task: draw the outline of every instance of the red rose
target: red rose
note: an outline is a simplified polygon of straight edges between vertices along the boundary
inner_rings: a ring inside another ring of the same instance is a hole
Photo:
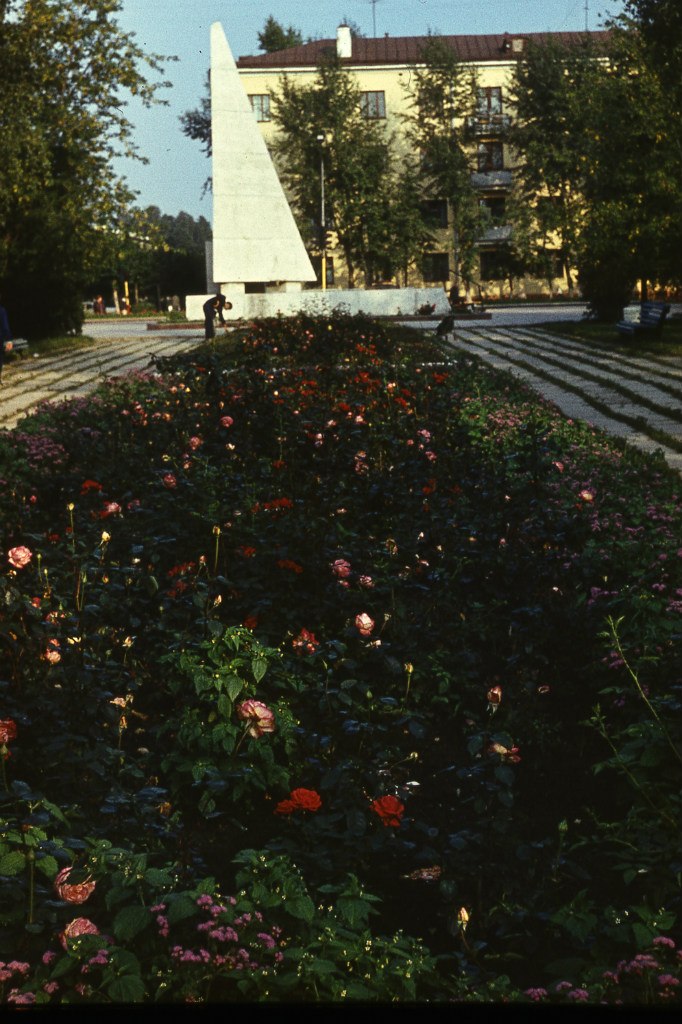
[[[381,819],[384,826],[399,827],[401,823],[402,816],[405,810],[404,806],[395,796],[387,795],[376,799],[371,804],[371,808]]]
[[[291,792],[290,797],[296,808],[312,811],[317,811],[320,807],[322,802],[320,796],[316,791],[303,788],[297,788]]]
[[[275,809],[275,813],[286,815],[292,814],[295,810],[303,810],[315,812],[321,807],[322,802],[318,793],[314,790],[303,788],[297,788],[291,792],[289,798],[278,803]]]

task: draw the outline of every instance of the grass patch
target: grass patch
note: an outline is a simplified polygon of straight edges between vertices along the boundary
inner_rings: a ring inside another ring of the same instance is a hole
[[[558,322],[554,321],[538,324],[538,328],[553,334],[609,348],[624,354],[633,355],[649,355],[671,357],[682,357],[682,319],[673,318],[667,321],[663,327],[661,336],[657,338],[640,337],[632,341],[626,341],[619,335],[614,325],[589,322],[580,320]]]

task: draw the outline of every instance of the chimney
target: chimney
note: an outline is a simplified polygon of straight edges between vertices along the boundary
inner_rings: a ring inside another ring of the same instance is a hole
[[[352,40],[350,27],[344,24],[338,26],[337,30],[336,49],[338,59],[351,58],[352,54]]]

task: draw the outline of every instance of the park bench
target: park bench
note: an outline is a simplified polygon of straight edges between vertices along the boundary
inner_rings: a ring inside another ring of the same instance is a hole
[[[659,335],[670,309],[670,305],[664,302],[656,301],[646,301],[641,303],[638,319],[630,320],[623,320],[617,323],[617,329],[619,334],[624,337],[632,338],[642,335]]]

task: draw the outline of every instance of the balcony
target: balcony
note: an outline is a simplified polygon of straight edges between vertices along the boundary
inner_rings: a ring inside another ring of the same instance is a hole
[[[478,114],[467,118],[467,127],[473,132],[476,137],[489,137],[498,135],[505,131],[511,123],[511,119],[509,115],[503,114]]]
[[[484,190],[506,189],[511,187],[512,181],[512,174],[511,170],[490,170],[486,171],[473,172],[471,176],[471,184],[475,189]]]
[[[512,225],[504,224],[506,225],[492,225],[484,229],[483,233],[476,238],[477,244],[485,246],[489,245],[494,246],[505,243],[510,241],[512,237]]]

